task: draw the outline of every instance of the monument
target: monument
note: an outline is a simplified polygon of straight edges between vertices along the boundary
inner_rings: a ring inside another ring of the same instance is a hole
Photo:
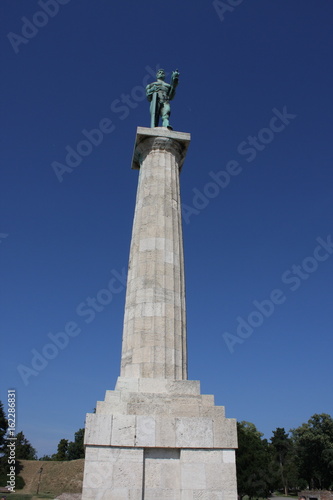
[[[147,97],[151,104],[151,128],[138,127],[136,136],[132,168],[140,170],[129,259],[120,373],[114,390],[107,390],[105,400],[97,403],[96,414],[87,414],[85,432],[86,453],[82,500],[237,500],[235,453],[237,446],[236,421],[225,417],[224,407],[214,405],[214,396],[200,394],[200,382],[187,380],[187,355],[184,269],[179,176],[190,140],[190,134],[172,130],[169,123],[170,111],[169,101],[174,97],[179,75],[178,70],[172,74],[171,84],[166,84],[164,70],[157,73],[157,81],[147,86]],[[164,126],[158,126],[160,117]]]
[[[146,92],[147,98],[151,103],[150,109],[151,119],[151,127],[157,127],[159,122],[160,115],[162,119],[162,126],[171,129],[169,121],[170,115],[170,106],[169,101],[173,99],[179,78],[179,74],[178,70],[174,71],[171,78],[171,83],[167,84],[165,81],[165,70],[159,69],[156,75],[157,81],[147,85]]]

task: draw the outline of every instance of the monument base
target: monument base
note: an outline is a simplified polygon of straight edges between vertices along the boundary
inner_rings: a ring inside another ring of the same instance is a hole
[[[85,434],[86,453],[82,500],[219,500],[237,500],[235,453],[237,446],[236,420],[225,418],[224,407],[214,405],[214,396],[200,394],[200,385],[198,381],[158,379],[151,378],[139,379],[119,377],[114,391],[107,391],[105,401],[97,403],[96,413],[87,415]]]

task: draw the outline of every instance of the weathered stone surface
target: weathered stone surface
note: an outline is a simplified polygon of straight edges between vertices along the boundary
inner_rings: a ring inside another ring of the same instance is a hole
[[[85,435],[85,444],[103,445],[110,446],[111,444],[112,415],[96,414],[87,414],[86,426]]]
[[[179,180],[179,173],[190,138],[189,134],[173,132],[163,128],[148,129],[139,128],[137,132],[136,145],[134,156],[134,168],[140,168],[136,205],[133,226],[125,308],[121,368],[121,377],[152,378],[161,378],[173,380],[187,380],[186,327],[184,268]]]
[[[181,417],[176,419],[176,447],[181,448],[213,448],[213,424],[212,419],[198,417],[194,418],[188,417]]]
[[[136,438],[136,417],[133,415],[121,415],[117,414],[113,416],[112,422],[111,445],[114,446],[134,446]]]
[[[92,459],[91,450],[88,446],[86,453],[84,479],[84,486],[82,499],[87,500],[96,500],[101,499],[120,500],[121,498],[142,500],[143,466],[144,461],[142,449],[112,448],[107,449],[108,457],[106,460],[96,460]]]
[[[124,323],[121,373],[114,391],[107,390],[104,401],[97,402],[96,413],[87,415],[85,436],[86,454],[82,500],[237,500],[235,449],[237,445],[236,421],[225,417],[224,406],[215,406],[213,395],[201,395],[199,381],[187,381],[186,317],[179,175],[189,141],[189,135],[160,128],[150,129],[138,128],[133,163],[133,168],[140,168],[139,182],[131,246]]]
[[[224,417],[224,407],[215,407],[213,398],[206,395],[178,394],[165,392],[159,393],[151,393],[120,391],[107,391],[105,402],[98,402],[96,414],[88,414],[86,423],[85,444],[90,445],[115,446],[152,447],[217,449],[234,450],[237,446],[236,420]],[[111,397],[111,392],[120,392],[120,397]]]

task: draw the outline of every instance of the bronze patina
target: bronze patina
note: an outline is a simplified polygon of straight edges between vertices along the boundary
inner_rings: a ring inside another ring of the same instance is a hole
[[[147,99],[151,102],[150,108],[151,122],[151,127],[158,127],[160,116],[162,121],[162,126],[172,129],[169,122],[170,114],[170,102],[175,95],[176,89],[179,79],[179,71],[177,70],[173,71],[170,84],[165,82],[165,72],[163,69],[159,69],[156,75],[157,80],[154,82],[147,85],[146,90]]]

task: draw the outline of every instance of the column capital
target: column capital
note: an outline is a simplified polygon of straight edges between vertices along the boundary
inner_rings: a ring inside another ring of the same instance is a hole
[[[134,151],[132,161],[132,169],[139,169],[143,160],[144,160],[148,153],[155,150],[163,150],[175,154],[180,171],[181,170],[186,154],[190,140],[190,134],[181,132],[172,131],[165,127],[145,128],[147,127],[138,127],[137,130]]]

